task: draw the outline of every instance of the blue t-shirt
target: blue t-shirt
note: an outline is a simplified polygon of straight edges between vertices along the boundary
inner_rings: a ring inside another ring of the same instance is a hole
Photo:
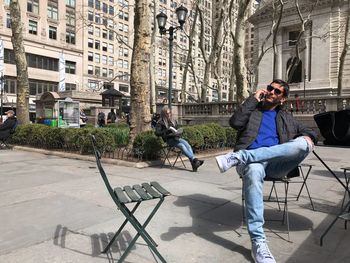
[[[262,147],[267,147],[279,144],[279,140],[277,132],[276,123],[276,114],[277,114],[275,110],[271,110],[273,111],[262,111],[262,115],[263,113],[261,124],[259,129],[258,134],[255,140],[248,148],[249,149],[254,149]]]

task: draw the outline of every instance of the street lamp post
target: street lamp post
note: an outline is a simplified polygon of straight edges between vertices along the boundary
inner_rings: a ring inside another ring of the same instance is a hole
[[[174,33],[179,29],[183,30],[183,26],[186,20],[188,10],[182,5],[176,9],[176,13],[178,20],[179,24],[180,25],[175,27],[171,26],[167,29],[165,27],[167,20],[167,15],[162,12],[157,15],[156,17],[160,34],[164,36],[167,32],[169,35],[169,80],[168,99],[168,103],[169,109],[171,109],[172,99],[172,88],[173,82],[172,84],[173,72],[172,70],[173,66],[173,45]]]

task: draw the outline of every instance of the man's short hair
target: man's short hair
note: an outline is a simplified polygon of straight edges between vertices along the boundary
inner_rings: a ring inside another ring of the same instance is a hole
[[[288,97],[289,93],[289,84],[286,82],[280,79],[276,79],[272,81],[271,84],[275,83],[278,84],[284,88],[284,96],[287,97]]]

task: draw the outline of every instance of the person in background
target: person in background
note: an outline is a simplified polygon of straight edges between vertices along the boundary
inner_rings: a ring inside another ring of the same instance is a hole
[[[305,102],[301,101],[298,94],[295,94],[295,98],[296,112],[303,111],[304,103]]]
[[[105,113],[101,111],[98,113],[97,120],[98,127],[104,127],[106,125],[105,118]]]
[[[14,116],[15,114],[13,110],[7,110],[9,111],[5,112],[7,118],[6,119],[0,126],[0,140],[6,140],[10,135],[12,130],[16,127],[17,123],[17,118]]]
[[[80,119],[79,124],[80,122],[80,127],[84,127],[86,124],[88,120],[87,116],[86,115],[83,110],[84,109],[80,109]]]
[[[220,172],[224,172],[232,167],[236,167],[238,174],[242,176],[244,190],[247,225],[252,244],[251,254],[255,262],[260,263],[274,263],[276,262],[266,243],[266,237],[263,229],[264,221],[263,186],[264,179],[266,175],[273,178],[281,178],[290,173],[298,173],[298,164],[302,162],[312,150],[314,145],[317,141],[317,136],[314,131],[297,122],[292,115],[282,106],[287,99],[289,91],[289,85],[284,81],[277,79],[271,82],[265,89],[260,89],[254,94],[248,97],[238,110],[234,113],[230,119],[230,126],[237,130],[237,138],[234,150],[225,155],[217,156],[216,159]]]
[[[161,136],[162,138],[169,146],[179,148],[186,157],[188,157],[191,163],[193,172],[196,172],[199,167],[205,162],[194,157],[192,148],[190,145],[185,139],[181,138],[182,130],[177,128],[177,122],[172,118],[171,111],[168,106],[164,106],[161,111],[159,120],[156,125],[156,130],[155,132],[157,136]]]
[[[116,112],[115,114],[114,109],[110,109],[112,110],[108,113],[107,118],[107,123],[115,123],[117,118],[116,116]]]

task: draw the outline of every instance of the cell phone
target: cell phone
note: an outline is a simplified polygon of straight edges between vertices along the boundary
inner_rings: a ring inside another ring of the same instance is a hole
[[[261,101],[265,99],[266,95],[267,94],[264,93],[260,94],[259,98],[260,100]]]

